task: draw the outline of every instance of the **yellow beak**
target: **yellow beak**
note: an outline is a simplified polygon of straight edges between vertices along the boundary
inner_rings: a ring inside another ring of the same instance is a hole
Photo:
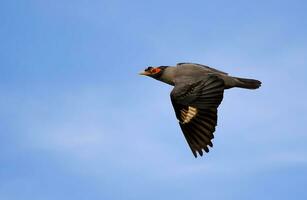
[[[145,71],[143,71],[139,73],[139,75],[143,75],[147,76],[151,74],[150,73]]]

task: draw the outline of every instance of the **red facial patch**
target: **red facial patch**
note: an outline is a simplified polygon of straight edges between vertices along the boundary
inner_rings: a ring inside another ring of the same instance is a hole
[[[159,68],[153,68],[149,71],[153,74],[155,74],[160,72],[162,70]]]

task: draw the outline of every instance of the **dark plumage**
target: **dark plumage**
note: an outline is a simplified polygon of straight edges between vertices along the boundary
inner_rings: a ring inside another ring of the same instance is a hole
[[[145,75],[174,86],[174,87],[170,95],[177,119],[179,120],[179,124],[190,148],[195,157],[197,157],[197,153],[202,156],[204,151],[209,152],[208,146],[212,147],[213,145],[211,141],[214,137],[213,133],[217,124],[217,109],[223,98],[224,89],[229,89],[235,87],[250,89],[256,89],[261,86],[261,82],[257,80],[229,76],[227,73],[218,70],[207,66],[193,63],[180,63],[174,66],[149,67],[139,74]]]

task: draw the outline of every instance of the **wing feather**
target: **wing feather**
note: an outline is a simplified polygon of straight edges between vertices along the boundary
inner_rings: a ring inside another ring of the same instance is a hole
[[[197,153],[202,156],[204,151],[209,152],[208,146],[213,147],[213,145],[211,141],[214,137],[213,133],[217,124],[217,108],[220,104],[223,98],[224,82],[216,76],[212,75],[208,75],[204,80],[188,85],[175,85],[175,87],[171,93],[171,98],[175,113],[182,131],[194,156],[197,157]]]

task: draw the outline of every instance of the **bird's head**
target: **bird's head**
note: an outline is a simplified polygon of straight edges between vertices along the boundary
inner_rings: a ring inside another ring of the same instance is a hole
[[[148,67],[143,71],[138,74],[143,75],[151,77],[157,79],[159,79],[162,75],[164,71],[167,67],[167,66],[154,67],[150,66]]]

